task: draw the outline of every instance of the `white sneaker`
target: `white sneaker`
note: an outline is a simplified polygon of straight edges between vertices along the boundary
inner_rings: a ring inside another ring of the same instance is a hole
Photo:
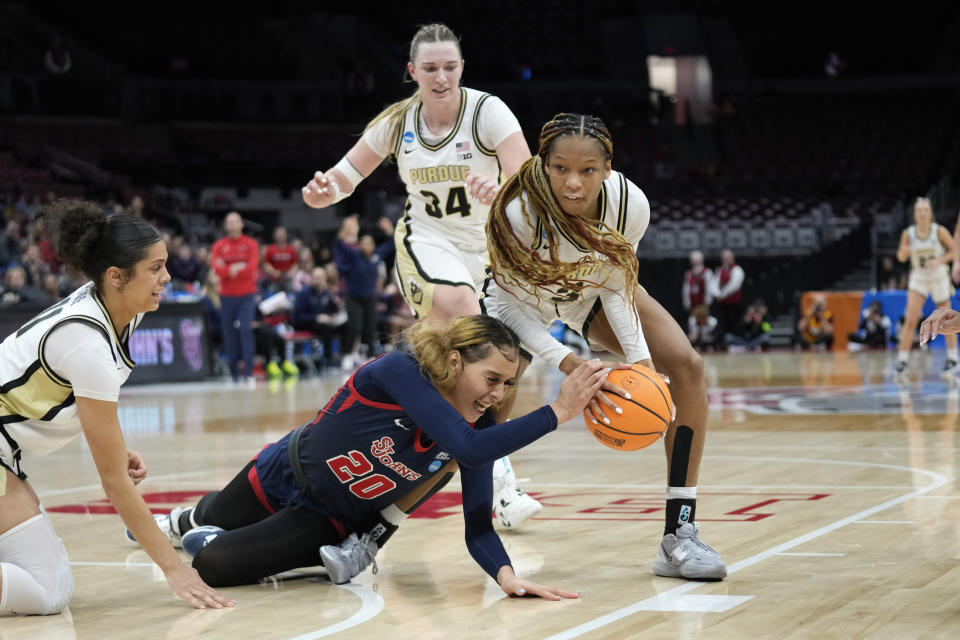
[[[493,511],[500,524],[505,527],[518,527],[542,510],[543,505],[538,501],[515,486],[505,486],[494,497]]]
[[[184,511],[193,509],[193,507],[176,507],[168,514],[155,514],[153,517],[159,529],[164,533],[171,545],[175,548],[182,548],[182,534],[179,527],[179,517]],[[129,541],[138,544],[131,531],[127,528],[125,531],[125,538]]]
[[[495,496],[501,492],[504,487],[509,486],[513,487],[517,486],[517,480],[508,457],[505,456],[494,461],[492,473],[493,479],[493,492]]]
[[[495,461],[493,467],[493,489],[494,497],[493,510],[500,524],[506,527],[518,527],[542,509],[543,505],[517,487],[517,480],[511,464],[509,458],[505,456]]]
[[[675,534],[666,534],[662,539],[658,549],[657,557],[652,567],[653,572],[658,576],[682,578],[696,580],[721,580],[727,576],[727,568],[720,555],[699,538],[700,524],[688,522],[680,526]]]

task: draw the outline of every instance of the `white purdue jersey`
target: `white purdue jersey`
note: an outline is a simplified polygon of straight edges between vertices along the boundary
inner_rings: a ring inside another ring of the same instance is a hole
[[[912,271],[930,278],[941,277],[941,270],[945,276],[948,272],[945,264],[934,273],[926,274],[924,270],[928,264],[944,255],[946,251],[939,238],[939,224],[931,223],[930,231],[924,239],[919,238],[916,225],[911,225],[908,229],[908,234],[911,252],[910,259]]]
[[[109,345],[121,382],[126,381],[134,365],[127,348],[128,337],[143,316],[139,313],[121,334],[117,335],[106,307],[89,282],[36,316],[0,343],[0,432],[0,450],[5,444],[14,454],[18,448],[35,455],[46,454],[67,444],[82,432],[71,383],[53,371],[44,354],[45,341],[52,331],[65,323],[80,322],[97,329]]]
[[[598,312],[601,303],[628,359],[633,362],[649,358],[649,353],[634,311],[628,308],[623,270],[601,260],[599,264],[589,267],[576,276],[583,284],[570,290],[557,286],[539,289],[539,297],[509,283],[488,281],[482,306],[516,332],[526,346],[556,366],[570,350],[549,337],[543,328],[558,318],[574,330],[582,333],[584,327]],[[611,171],[600,193],[601,220],[610,228],[620,232],[635,251],[648,226],[650,217],[648,200],[642,191],[619,172]],[[525,192],[507,205],[506,214],[513,230],[525,245],[538,252],[543,260],[550,260],[546,234],[531,210],[529,223],[524,214],[520,198],[529,211],[529,200]],[[582,259],[588,250],[556,230],[559,244],[556,248],[558,261],[572,263]]]
[[[432,144],[428,142],[421,126],[423,104],[418,103],[406,111],[402,126],[390,141],[389,153],[395,156],[400,176],[407,188],[408,198],[405,210],[417,230],[436,234],[449,240],[462,250],[474,253],[486,252],[485,226],[490,207],[469,198],[465,183],[467,172],[501,179],[500,166],[494,147],[513,132],[520,131],[519,123],[506,106],[492,95],[468,88],[460,88],[461,96],[460,112],[453,128],[445,137]],[[480,112],[486,103],[496,115],[495,121],[480,118]],[[383,150],[382,146],[372,142],[370,148]],[[384,129],[370,131],[374,136],[381,135]]]

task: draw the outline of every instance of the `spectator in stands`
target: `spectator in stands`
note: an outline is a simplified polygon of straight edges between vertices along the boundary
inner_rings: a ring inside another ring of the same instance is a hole
[[[60,284],[60,279],[56,274],[48,273],[43,277],[42,284],[42,288],[55,302],[63,298],[63,291]]]
[[[19,266],[9,267],[3,277],[3,288],[0,294],[0,306],[9,306],[24,303],[47,303],[52,302],[51,297],[41,289],[28,284],[25,270]]]
[[[407,303],[402,293],[395,282],[390,281],[383,288],[378,306],[378,322],[381,329],[382,340],[386,347],[392,348],[401,332],[413,324],[416,318],[411,307]]]
[[[711,281],[715,312],[719,322],[719,335],[738,332],[743,313],[742,306],[742,291],[745,275],[743,269],[736,264],[733,252],[729,249],[724,249],[721,254],[721,265],[717,267]]]
[[[731,353],[746,350],[753,351],[759,348],[763,350],[769,347],[771,326],[767,318],[768,310],[764,300],[757,298],[746,310],[739,333],[728,333],[725,337]]]
[[[249,385],[253,384],[252,374],[254,365],[255,341],[252,325],[256,309],[255,299],[257,291],[256,280],[259,258],[259,246],[255,239],[243,234],[243,220],[238,212],[233,211],[227,214],[224,221],[226,236],[216,241],[211,250],[211,265],[219,277],[223,339],[229,363],[231,375],[235,382],[242,380]],[[244,364],[242,376],[239,364],[241,360]]]
[[[907,285],[907,271],[901,266],[897,264],[892,256],[884,256],[880,262],[880,266],[878,270],[878,281],[877,288],[880,290],[890,290],[905,289]]]
[[[345,219],[337,239],[334,255],[346,282],[346,308],[348,320],[341,362],[344,368],[352,368],[357,357],[357,338],[366,346],[368,355],[376,355],[378,351],[376,304],[379,291],[386,274],[384,260],[394,252],[393,225],[387,218],[381,218],[378,224],[387,237],[378,247],[371,235],[362,235],[356,247],[350,245],[349,240],[358,236],[359,230],[358,216],[354,215]]]
[[[332,251],[329,245],[322,245],[315,253],[317,266],[324,267],[333,261]]]
[[[172,258],[168,261],[167,268],[173,282],[190,285],[199,284],[202,278],[204,267],[198,259],[194,256],[193,251],[189,244],[184,242],[180,244]]]
[[[323,266],[323,267],[327,274],[327,278],[328,288],[339,295],[343,298],[345,281],[341,277],[336,262],[330,261]]]
[[[301,291],[303,287],[308,286],[312,283],[312,272],[315,265],[312,249],[304,248],[300,251],[298,268],[291,280],[291,289],[294,293]],[[335,292],[338,289],[334,288]]]
[[[273,291],[286,290],[298,269],[299,258],[296,249],[287,242],[287,231],[283,226],[278,226],[273,233],[274,242],[267,247],[264,258],[263,270],[269,280],[269,288]]]
[[[38,245],[34,244],[29,244],[20,260],[20,266],[22,266],[27,274],[28,283],[37,286],[42,286],[46,276],[51,274],[50,266],[43,261]]]
[[[701,304],[710,305],[712,300],[710,282],[711,273],[704,265],[704,258],[702,252],[696,250],[690,253],[690,269],[685,272],[682,290],[683,307],[688,313],[695,307]]]
[[[713,351],[715,347],[715,341],[718,322],[716,318],[710,315],[709,308],[706,304],[702,303],[693,308],[688,319],[688,338],[691,344],[698,352],[709,351]]]
[[[9,265],[19,263],[22,255],[22,241],[20,237],[20,226],[18,222],[11,220],[6,223],[5,229],[0,234],[0,272]]]
[[[827,350],[832,349],[834,337],[833,313],[827,309],[826,297],[821,293],[814,296],[812,308],[800,318],[797,327],[797,334],[794,339],[797,346],[804,349],[814,346]]]
[[[46,233],[46,223],[44,218],[40,217],[35,220],[34,224],[33,235],[43,260],[49,267],[52,273],[60,274],[61,266],[55,249],[51,240]]]
[[[334,353],[333,338],[337,336],[342,343],[345,337],[343,329],[346,319],[342,311],[339,297],[328,288],[326,270],[320,267],[315,267],[312,272],[312,283],[302,288],[296,295],[293,312],[293,328],[298,331],[307,331],[313,333],[323,344],[323,356],[328,364],[333,364]]]
[[[129,215],[144,218],[144,201],[142,197],[138,195],[134,195],[126,208],[126,211]]]
[[[220,292],[220,280],[215,270],[209,269],[199,292],[201,303],[204,307],[210,339],[211,348],[214,354],[214,363],[221,363],[220,355],[223,345],[223,339]]]
[[[861,320],[857,331],[848,334],[848,350],[855,351],[863,348],[886,349],[890,343],[891,321],[884,313],[882,303],[878,300],[874,300],[862,314]]]

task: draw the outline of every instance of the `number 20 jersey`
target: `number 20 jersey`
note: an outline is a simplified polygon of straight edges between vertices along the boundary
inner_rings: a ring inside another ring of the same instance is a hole
[[[405,112],[402,130],[397,134],[394,151],[400,175],[407,188],[408,196],[406,212],[417,224],[417,228],[445,237],[461,249],[473,253],[486,252],[485,225],[490,207],[468,197],[465,181],[467,173],[492,177],[500,181],[500,167],[495,149],[486,147],[481,140],[488,140],[489,135],[477,129],[481,107],[493,96],[473,89],[461,88],[461,106],[457,121],[450,133],[435,144],[428,144],[421,136],[420,124],[422,102]]]

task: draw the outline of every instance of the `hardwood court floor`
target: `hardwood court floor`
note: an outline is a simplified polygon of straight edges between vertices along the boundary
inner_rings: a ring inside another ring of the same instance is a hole
[[[379,574],[366,573],[349,585],[333,587],[321,575],[225,590],[240,603],[234,611],[193,610],[173,597],[158,571],[141,551],[123,542],[121,523],[105,504],[89,454],[81,440],[53,455],[24,461],[74,562],[76,590],[68,613],[44,618],[0,618],[0,640],[28,639],[247,638],[511,638],[960,638],[960,490],[956,481],[959,390],[936,377],[939,357],[915,353],[913,381],[901,387],[891,383],[888,354],[775,353],[707,356],[711,431],[702,471],[697,515],[706,541],[722,553],[731,573],[724,582],[703,584],[656,577],[649,571],[662,527],[665,463],[661,446],[620,454],[595,442],[578,419],[511,458],[527,489],[546,505],[530,526],[501,533],[520,575],[584,592],[581,602],[505,598],[465,551],[455,483],[412,517],[379,555]],[[259,448],[311,417],[342,379],[333,377],[273,388],[262,384],[252,391],[226,388],[221,383],[125,389],[121,417],[131,447],[144,453],[151,473],[142,490],[157,510],[194,502],[203,492],[223,486]],[[528,410],[553,397],[561,378],[542,368],[534,368],[521,384],[522,406]]]

